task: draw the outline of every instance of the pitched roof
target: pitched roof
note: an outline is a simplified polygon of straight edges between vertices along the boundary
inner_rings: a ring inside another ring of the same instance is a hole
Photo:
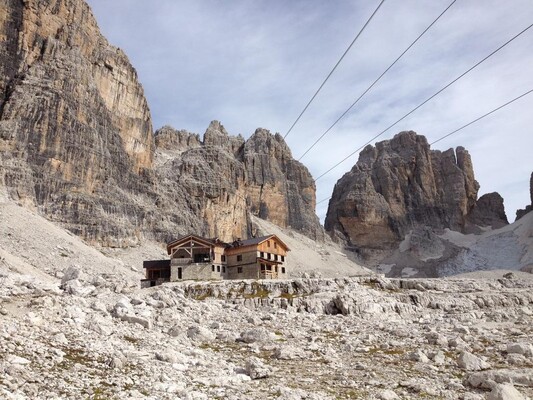
[[[236,247],[241,247],[248,246],[257,245],[269,239],[275,238],[280,244],[286,248],[286,250],[290,250],[286,244],[274,234],[270,234],[272,235],[263,236],[249,239],[245,240],[238,240],[232,243],[231,247],[235,248]]]
[[[229,244],[221,241],[217,238],[205,238],[194,234],[190,234],[179,238],[172,241],[167,244],[167,251],[170,255],[170,249],[178,244],[183,241],[190,240],[194,240],[202,243],[209,246],[213,246],[217,245],[228,248]]]
[[[245,240],[238,240],[232,243],[232,247],[244,246],[255,245],[259,244],[270,238],[274,236],[272,233],[271,235],[263,236],[249,239]]]

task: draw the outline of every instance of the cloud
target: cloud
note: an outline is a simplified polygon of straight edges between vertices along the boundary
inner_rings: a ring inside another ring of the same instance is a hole
[[[148,99],[156,128],[165,124],[202,133],[212,119],[221,120],[230,133],[248,136],[259,126],[284,134],[377,5],[373,2],[307,0],[256,2],[237,0],[232,2],[159,0],[151,2],[136,0],[89,0],[101,28],[110,42],[124,49],[137,69]],[[447,13],[374,88],[302,161],[316,177],[377,134],[531,23],[533,10],[529,0],[488,0],[481,2],[457,1]],[[428,2],[389,0],[384,5],[286,140],[297,159],[450,2],[442,0]],[[385,140],[402,130],[414,130],[433,141],[533,87],[531,42],[533,38],[533,28],[528,32],[379,138]],[[504,198],[509,219],[514,220],[514,211],[529,203],[529,176],[533,169],[532,94],[501,111],[436,144],[434,148],[441,149],[462,145],[470,151],[482,193],[497,190]],[[356,163],[356,155],[317,182],[317,201],[330,197],[335,182]],[[328,201],[317,206],[317,214],[324,219]]]

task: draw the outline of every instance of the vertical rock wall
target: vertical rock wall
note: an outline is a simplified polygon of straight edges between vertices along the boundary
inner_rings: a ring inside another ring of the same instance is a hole
[[[0,36],[8,38],[2,45],[4,51],[0,68],[3,96],[0,100],[0,175],[11,196],[24,204],[35,206],[50,218],[63,223],[75,232],[89,239],[106,241],[102,237],[139,236],[134,226],[142,217],[134,204],[114,204],[113,197],[121,197],[121,192],[147,191],[139,176],[151,168],[154,148],[150,113],[135,71],[122,51],[111,46],[100,33],[90,9],[85,2],[77,0],[9,0],[0,27]],[[122,218],[126,221],[114,221]]]
[[[101,34],[89,7],[83,0],[4,0],[0,15],[0,182],[12,198],[38,211],[89,241],[108,246],[133,246],[145,237],[163,241],[190,232],[229,239],[248,236],[250,211],[283,226],[291,226],[315,238],[322,232],[314,211],[315,199],[314,183],[307,169],[293,159],[287,146],[281,137],[260,129],[245,143],[243,136],[231,137],[219,122],[214,121],[208,128],[202,141],[199,136],[165,127],[154,136],[149,109],[135,70],[121,50],[111,46]]]
[[[157,151],[155,160],[158,180],[169,192],[174,193],[171,197],[178,198],[178,192],[182,191],[187,204],[178,208],[192,208],[201,218],[196,220],[197,232],[227,240],[239,237],[247,237],[250,233],[249,217],[250,213],[284,227],[290,226],[314,238],[323,238],[323,231],[314,212],[315,198],[314,182],[308,170],[301,164],[293,159],[289,149],[281,136],[260,128],[246,141],[240,136],[230,136],[219,121],[213,121],[207,129],[202,142],[196,141],[198,136],[166,127],[156,133]],[[195,225],[194,216],[188,225]]]
[[[393,139],[380,142],[374,146],[367,146],[361,153],[357,164],[336,183],[329,205],[325,225],[326,230],[344,240],[359,250],[371,249],[384,250],[395,248],[408,232],[415,227],[422,226],[438,229],[447,228],[463,232],[474,229],[473,224],[490,220],[496,224],[508,224],[504,212],[502,217],[503,200],[499,203],[496,197],[485,198],[476,208],[479,185],[474,178],[473,165],[469,154],[462,146],[442,152],[431,150],[425,137],[411,131],[398,133]],[[470,216],[475,208],[476,212],[474,217]]]

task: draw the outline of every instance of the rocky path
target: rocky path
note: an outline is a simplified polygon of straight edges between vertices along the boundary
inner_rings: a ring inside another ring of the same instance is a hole
[[[13,399],[114,399],[420,399],[522,399],[533,396],[533,281],[511,277],[497,280],[396,280],[377,277],[334,279],[305,279],[284,281],[202,282],[179,283],[143,290],[96,276],[83,275],[71,270],[65,273],[61,285],[4,276],[0,292],[0,398]]]

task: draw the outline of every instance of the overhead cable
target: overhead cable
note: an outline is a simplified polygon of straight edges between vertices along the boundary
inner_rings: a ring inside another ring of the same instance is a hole
[[[533,92],[533,89],[532,89],[520,95],[500,106],[492,110],[470,122],[451,132],[430,143],[432,145],[456,133],[469,126],[490,115],[509,105],[527,95]]]
[[[332,69],[327,76],[320,86],[316,91],[312,97],[284,136],[286,138],[303,115],[321,90],[325,84],[329,79],[338,66],[342,61],[351,48],[363,32],[367,26],[371,21],[377,12],[385,1],[386,0],[381,0],[381,1],[375,10],[363,26],[356,36]]]
[[[460,127],[446,134],[434,141],[429,144],[432,145],[458,132],[471,125],[492,114],[506,107],[524,97],[532,93],[533,93],[533,89],[531,89],[503,104],[495,108],[479,117]],[[332,197],[328,197],[316,203],[316,205],[320,204],[330,199]]]
[[[421,38],[452,6],[457,0],[453,0],[435,20],[409,45],[394,61],[359,97],[352,103],[322,135],[302,154],[298,160],[299,161],[327,134],[328,134],[335,125],[349,113],[352,109],[381,79]]]
[[[315,179],[315,181],[321,178],[346,161],[352,156],[396,125],[441,93],[481,64],[509,44],[528,30],[533,26],[533,23],[527,27],[500,46],[460,75],[435,93],[410,111],[376,135],[364,144],[351,153]]]

